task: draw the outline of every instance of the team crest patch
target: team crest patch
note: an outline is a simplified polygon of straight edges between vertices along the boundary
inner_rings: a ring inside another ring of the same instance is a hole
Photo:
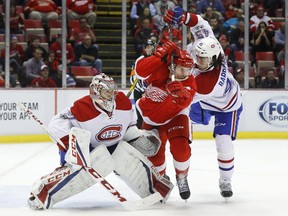
[[[121,137],[122,125],[110,125],[105,127],[99,132],[99,133],[95,135],[96,140],[100,142],[104,141],[108,141],[112,140],[117,139],[120,137]]]

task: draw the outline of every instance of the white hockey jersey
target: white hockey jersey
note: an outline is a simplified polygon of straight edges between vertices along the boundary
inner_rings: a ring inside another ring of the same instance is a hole
[[[204,72],[194,67],[192,73],[194,75],[197,85],[197,92],[194,98],[193,103],[200,102],[202,108],[208,110],[224,112],[228,112],[236,110],[241,106],[242,102],[239,84],[234,78],[232,74],[229,72],[227,62],[218,69],[214,68],[213,67],[210,71]],[[194,42],[200,39],[207,37],[212,37],[216,39],[210,26],[208,22],[204,20],[201,16],[190,13],[186,24],[189,26],[194,39]],[[191,54],[194,59],[196,59],[196,56],[194,52],[194,43],[192,42],[187,50]],[[224,54],[224,50],[220,51]]]
[[[59,138],[60,138],[63,143],[68,146],[68,136],[69,132],[72,127],[77,127],[91,131],[91,136],[90,140],[91,146],[95,148],[97,145],[103,144],[107,146],[111,146],[118,143],[124,136],[128,127],[136,124],[135,116],[134,116],[131,103],[129,99],[121,92],[119,92],[116,97],[115,105],[114,107],[113,114],[110,116],[96,105],[88,95],[74,102],[73,106],[62,111],[52,118],[48,126],[49,130]],[[61,148],[59,145],[58,143],[58,147]]]

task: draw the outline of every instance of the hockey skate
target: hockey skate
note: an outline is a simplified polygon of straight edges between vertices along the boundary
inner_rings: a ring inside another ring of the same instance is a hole
[[[178,176],[176,176],[177,184],[179,191],[180,196],[183,200],[187,200],[190,196],[190,191],[188,183],[187,176],[182,176],[184,177]]]
[[[220,194],[223,196],[221,197],[228,198],[232,197],[233,193],[232,189],[231,184],[230,182],[224,180],[220,180],[219,182]]]
[[[44,209],[37,200],[34,195],[31,195],[28,200],[28,205],[31,209],[36,210],[44,210]]]

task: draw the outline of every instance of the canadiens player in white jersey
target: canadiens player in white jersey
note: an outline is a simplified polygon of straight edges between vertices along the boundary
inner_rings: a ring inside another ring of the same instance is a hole
[[[231,197],[233,193],[231,185],[231,180],[234,170],[234,153],[233,140],[235,140],[241,111],[242,111],[242,102],[240,88],[237,82],[229,71],[222,47],[219,42],[215,37],[209,24],[200,16],[192,13],[188,13],[178,6],[172,10],[167,10],[163,20],[167,23],[180,25],[185,24],[190,28],[194,41],[191,54],[195,62],[195,66],[192,72],[195,78],[197,85],[197,89],[189,115],[193,123],[203,124],[205,125],[209,124],[211,116],[215,116],[213,136],[215,140],[217,151],[217,156],[220,176],[219,181],[220,194],[225,198]]]
[[[164,201],[167,199],[174,185],[162,177],[152,168],[152,164],[145,156],[154,156],[160,147],[160,142],[158,132],[140,130],[136,127],[136,123],[131,103],[127,96],[116,90],[116,84],[112,78],[102,73],[93,77],[90,87],[90,94],[74,102],[72,106],[65,109],[53,117],[48,126],[48,130],[53,134],[60,139],[61,144],[57,143],[59,149],[61,166],[57,168],[51,173],[36,181],[32,188],[28,203],[32,209],[48,209],[53,207],[57,203],[83,191],[94,184],[91,177],[83,167],[71,163],[71,153],[73,156],[73,145],[71,145],[71,130],[79,129],[90,132],[92,136],[86,137],[80,133],[79,146],[84,149],[89,149],[85,159],[90,160],[92,169],[93,168],[104,177],[114,170],[129,187],[141,197],[144,198],[157,191],[164,197]],[[144,156],[141,159],[136,156],[140,154]],[[83,142],[86,138],[87,142]]]
[[[175,169],[177,184],[181,198],[186,200],[191,196],[187,179],[190,163],[191,149],[189,144],[192,142],[192,136],[191,123],[189,117],[189,107],[196,91],[196,84],[194,78],[191,74],[191,68],[193,64],[192,58],[186,50],[181,50],[174,42],[168,41],[160,47],[158,47],[152,56],[145,57],[141,56],[136,60],[134,69],[137,77],[146,84],[145,95],[136,102],[136,106],[143,118],[143,123],[142,128],[148,130],[157,129],[159,133],[161,141],[161,147],[157,154],[149,159],[161,174],[165,175],[166,164],[165,155],[165,147],[168,139],[170,145],[170,151],[173,157],[173,164]],[[174,59],[171,59],[172,52]],[[175,76],[174,82],[172,74]],[[171,68],[175,66],[174,70]]]

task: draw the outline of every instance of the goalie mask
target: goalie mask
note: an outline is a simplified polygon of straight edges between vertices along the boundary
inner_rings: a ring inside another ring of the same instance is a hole
[[[194,47],[195,49],[196,59],[194,60],[197,65],[202,65],[200,66],[205,67],[204,65],[207,64],[207,68],[202,70],[206,70],[210,68],[218,58],[221,53],[222,48],[220,44],[217,39],[207,37],[202,39],[201,39],[196,42]],[[200,61],[199,59],[201,59],[201,63]]]
[[[113,78],[108,76],[103,73],[100,73],[93,78],[89,87],[90,87],[90,95],[91,99],[95,102],[103,109],[109,112],[112,112],[113,110],[117,92],[117,86],[113,79]]]

